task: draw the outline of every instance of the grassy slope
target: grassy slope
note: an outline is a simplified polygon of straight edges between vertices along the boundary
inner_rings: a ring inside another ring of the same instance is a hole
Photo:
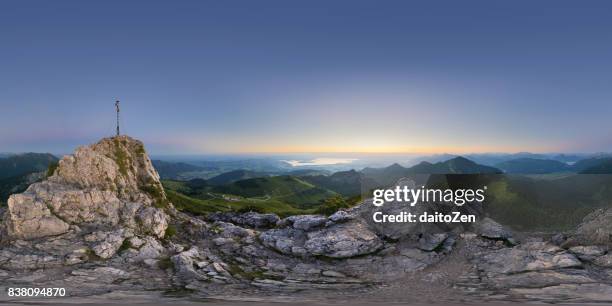
[[[238,212],[255,211],[263,213],[275,213],[282,217],[291,215],[312,213],[313,209],[302,209],[296,208],[286,203],[271,199],[266,201],[249,199],[227,200],[220,198],[214,198],[202,199],[191,197],[169,189],[165,189],[169,199],[175,206],[178,210],[203,215],[213,212],[224,212],[233,211]]]
[[[612,207],[612,176],[579,175],[556,178],[542,178],[536,179],[517,176],[507,176],[488,184],[486,212],[496,220],[520,230],[566,230],[574,228],[588,213],[599,207]]]
[[[326,199],[337,195],[336,193],[323,188],[318,187],[299,178],[291,176],[276,176],[274,177],[266,177],[243,180],[222,186],[209,186],[206,184],[198,185],[196,181],[180,182],[182,181],[164,181],[165,187],[191,197],[204,200],[211,200],[220,198],[224,195],[231,195],[235,198],[239,198],[245,201],[257,203],[262,202],[281,202],[296,208],[304,209],[316,206],[322,201]]]

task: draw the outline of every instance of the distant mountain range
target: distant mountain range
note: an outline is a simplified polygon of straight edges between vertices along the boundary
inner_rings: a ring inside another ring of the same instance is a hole
[[[0,159],[0,179],[15,177],[29,174],[35,172],[46,171],[50,164],[58,162],[58,158],[52,154],[46,153],[24,153],[22,154],[9,155]]]
[[[0,205],[5,203],[11,194],[22,192],[32,183],[43,178],[50,165],[58,162],[58,158],[51,154],[47,153],[25,153],[21,154],[3,154],[0,158]]]
[[[559,172],[571,171],[572,167],[566,163],[560,161],[548,159],[528,158],[519,158],[495,164],[495,166],[507,173],[534,174],[543,174]]]
[[[579,173],[584,174],[612,174],[612,158],[601,158],[594,161],[587,160],[583,160],[582,163],[578,163],[574,166],[579,170]]]
[[[228,171],[212,177],[206,180],[207,186],[221,186],[247,179],[285,175],[298,177],[306,181],[344,195],[353,195],[359,193],[359,189],[392,184],[402,177],[418,174],[499,174],[503,173],[516,174],[584,173],[612,173],[612,157],[598,156],[581,160],[570,165],[561,161],[550,159],[534,158],[534,156],[540,157],[540,155],[528,153],[519,153],[514,156],[532,156],[513,159],[497,163],[494,167],[480,164],[464,157],[453,157],[447,160],[433,163],[425,161],[419,163],[411,167],[404,167],[396,163],[384,168],[375,168],[367,167],[359,171],[355,170],[340,171],[333,173],[319,169],[304,169],[289,171],[256,171],[243,169]],[[172,163],[155,161],[153,165],[163,165],[158,170],[163,179],[181,179],[181,170],[188,171],[199,171],[201,167],[177,162],[173,168]],[[560,158],[574,159],[568,155],[556,155]]]
[[[396,163],[384,168],[365,168],[361,171],[352,170],[348,171],[337,172],[329,176],[318,175],[318,176],[303,177],[303,179],[316,185],[324,187],[347,196],[353,196],[369,189],[381,186],[388,186],[393,184],[403,177],[407,177],[419,174],[500,174],[503,172],[497,168],[481,165],[462,157],[456,157],[445,161],[434,163],[422,162],[412,167],[406,168]]]
[[[401,178],[417,174],[501,174],[501,170],[491,167],[477,164],[463,157],[457,157],[446,161],[435,163],[424,162],[408,169],[398,164],[393,164],[384,168],[366,168],[361,171],[352,170],[336,172],[330,175],[320,171],[302,171],[294,172],[290,175],[279,175],[273,176],[269,173],[244,170],[236,170],[219,175],[207,180],[201,179],[196,179],[181,183],[167,184],[171,189],[191,195],[207,198],[206,192],[230,194],[246,197],[260,197],[269,196],[302,206],[315,204],[335,194],[339,194],[349,197],[359,195],[371,188],[392,185]]]
[[[549,159],[523,158],[515,159],[496,164],[497,168],[502,169],[505,173],[518,174],[546,174],[567,172],[585,174],[612,174],[612,157],[594,157],[578,161],[570,165],[566,163],[555,160]]]
[[[568,164],[571,164],[583,159],[592,158],[612,157],[612,155],[607,153],[587,154],[542,154],[526,152],[521,152],[517,153],[489,153],[467,154],[462,156],[479,164],[496,167],[498,164],[517,159],[534,159],[553,160]],[[415,159],[418,161],[423,161],[436,162],[448,160],[458,156],[459,155],[445,154],[439,154],[435,155],[425,156]]]
[[[180,179],[184,178],[186,174],[208,170],[212,169],[182,162],[170,162],[159,160],[152,160],[153,165],[158,172],[162,178],[171,179]]]
[[[491,174],[502,173],[499,169],[492,167],[478,164],[475,162],[463,157],[456,157],[446,161],[434,163],[424,162],[407,169],[408,173],[413,174]]]
[[[174,160],[170,159],[152,161],[163,179],[187,180],[196,178],[209,179],[228,172],[239,170],[250,171],[269,176],[282,175],[307,176],[318,175],[330,175],[335,172],[373,168],[381,168],[394,162],[399,163],[405,167],[423,167],[423,172],[435,172],[429,164],[443,163],[458,157],[464,158],[482,166],[487,166],[499,169],[506,173],[529,174],[543,174],[561,172],[573,172],[578,173],[589,168],[584,165],[590,162],[590,166],[594,166],[604,158],[612,158],[612,155],[606,153],[588,154],[540,154],[525,152],[518,153],[493,153],[471,154],[460,156],[449,154],[441,154],[417,157],[398,156],[392,157],[388,156],[380,157],[364,156],[357,158],[353,162],[340,165],[324,165],[292,166],[279,157],[268,157],[239,159],[231,156],[224,159],[205,160],[189,159]],[[437,172],[448,172],[444,165],[437,165],[443,168]],[[308,161],[307,157],[303,157],[299,160]],[[244,178],[255,177],[247,174]]]
[[[296,169],[283,162],[270,158],[250,158],[247,159],[211,160],[189,160],[179,161],[161,160],[157,159],[152,161],[154,166],[158,171],[162,179],[188,180],[197,178],[208,179],[229,172],[239,170],[253,171],[259,173],[266,173],[272,175],[279,175]]]
[[[612,157],[604,156],[597,156],[599,157],[594,157],[581,160],[573,164],[573,171],[580,173],[586,173],[597,172],[601,173],[601,171],[606,169],[610,169],[608,165],[612,162]],[[612,168],[610,171],[604,173],[612,173]]]
[[[20,193],[26,190],[29,185],[36,182],[42,180],[46,174],[45,170],[40,172],[36,172],[23,175],[0,179],[0,206],[5,204],[11,194]]]
[[[254,178],[265,177],[271,176],[265,172],[261,172],[246,170],[236,170],[227,172],[214,177],[208,180],[209,185],[218,186],[233,183],[237,181]]]

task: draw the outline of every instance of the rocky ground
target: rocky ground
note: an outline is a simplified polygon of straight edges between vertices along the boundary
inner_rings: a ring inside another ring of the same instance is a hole
[[[612,253],[608,253],[612,240],[612,211],[595,211],[574,232],[558,235],[514,234],[491,219],[483,218],[475,225],[410,227],[378,227],[369,222],[370,202],[329,216],[305,215],[281,219],[272,214],[244,213],[219,213],[200,218],[176,211],[168,201],[141,143],[128,137],[103,139],[97,144],[77,149],[74,155],[63,158],[54,174],[42,182],[33,184],[25,193],[10,196],[7,211],[0,211],[3,216],[0,255],[0,282],[3,294],[10,287],[65,287],[70,300],[95,302],[144,297],[158,303],[183,301],[300,301],[312,303],[334,303],[338,301],[383,302],[418,302],[422,303],[516,301],[521,302],[612,303]],[[32,300],[1,294],[0,302],[20,302]]]

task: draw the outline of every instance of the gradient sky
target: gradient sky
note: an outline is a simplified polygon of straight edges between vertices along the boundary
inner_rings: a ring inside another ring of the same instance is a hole
[[[612,1],[338,1],[0,1],[0,152],[33,151],[69,152],[77,145],[90,143],[114,132],[114,97],[122,99],[124,132],[143,140],[152,153],[347,152],[555,152],[583,152],[612,151]]]

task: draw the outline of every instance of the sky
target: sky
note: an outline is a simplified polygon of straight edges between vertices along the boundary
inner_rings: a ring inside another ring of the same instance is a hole
[[[156,154],[214,154],[340,152],[390,153],[549,152],[612,152],[612,1],[191,1],[0,1],[0,152],[66,152],[114,133],[114,100],[122,100],[122,131],[145,142],[149,152]]]

